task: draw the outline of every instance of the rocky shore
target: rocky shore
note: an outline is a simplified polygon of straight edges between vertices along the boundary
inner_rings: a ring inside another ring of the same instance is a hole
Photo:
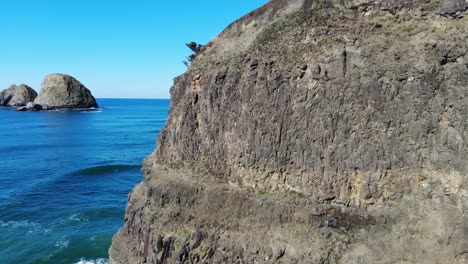
[[[187,72],[176,78],[171,91],[170,117],[158,138],[158,147],[143,163],[144,180],[129,195],[124,225],[114,237],[110,253],[110,263],[402,263],[468,263],[468,95],[468,6],[465,0],[339,1],[274,0],[231,24],[199,53]]]

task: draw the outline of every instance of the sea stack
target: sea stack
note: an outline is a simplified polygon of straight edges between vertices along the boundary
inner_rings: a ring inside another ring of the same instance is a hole
[[[186,73],[176,78],[172,87],[169,118],[158,138],[157,149],[143,163],[144,180],[129,194],[124,225],[114,237],[110,251],[110,263],[319,263],[323,264],[428,263],[468,264],[468,17],[464,0],[354,0],[332,1],[302,0],[271,0],[266,5],[234,22],[200,51]]]
[[[83,84],[73,77],[65,74],[51,74],[46,76],[42,84],[40,93],[34,101],[34,104],[41,105],[43,110],[62,109],[85,108],[96,108],[99,106],[91,93]]]
[[[20,86],[13,85],[6,89],[1,92],[0,93],[0,106],[24,106],[29,102],[34,101],[34,100],[37,96],[37,92],[33,89],[25,84],[18,85]]]

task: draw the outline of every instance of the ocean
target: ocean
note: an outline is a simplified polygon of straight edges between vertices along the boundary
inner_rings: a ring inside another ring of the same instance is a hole
[[[63,263],[107,263],[112,236],[122,226],[128,193],[143,178],[140,171],[142,160],[154,150],[157,135],[167,119],[170,100],[122,99],[97,99],[100,109],[89,111],[16,112],[8,108],[0,108],[0,263],[5,264],[48,263],[58,264]]]

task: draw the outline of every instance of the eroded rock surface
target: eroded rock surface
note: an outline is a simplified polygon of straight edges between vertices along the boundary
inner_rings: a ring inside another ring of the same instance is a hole
[[[204,48],[187,72],[176,79],[171,91],[170,118],[159,136],[157,150],[144,161],[145,180],[129,195],[124,227],[115,235],[110,252],[111,263],[468,263],[468,129],[468,26],[468,18],[462,8],[457,11],[457,18],[439,15],[445,1],[299,1],[275,0],[235,22]]]
[[[80,82],[71,76],[62,74],[51,74],[46,76],[42,84],[40,93],[33,103],[41,105],[45,110],[71,108],[96,108],[98,105],[95,99],[89,90]]]
[[[37,97],[37,93],[30,87],[26,85],[22,84],[18,86],[14,85],[11,86],[7,89],[3,90],[0,94],[0,105],[3,106],[25,106],[28,102],[32,102]]]

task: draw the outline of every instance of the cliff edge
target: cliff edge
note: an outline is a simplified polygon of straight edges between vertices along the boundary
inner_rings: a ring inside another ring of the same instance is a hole
[[[341,1],[274,0],[233,23],[203,49],[187,72],[174,80],[169,118],[158,138],[158,148],[143,163],[144,180],[129,195],[124,225],[114,237],[110,253],[110,263],[424,263],[468,263],[468,29],[467,2],[463,0],[345,0]]]

